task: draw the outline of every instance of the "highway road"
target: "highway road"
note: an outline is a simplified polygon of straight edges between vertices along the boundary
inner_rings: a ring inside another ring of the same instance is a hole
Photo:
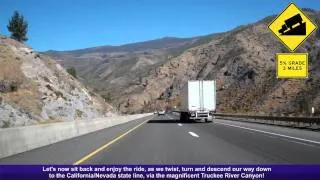
[[[215,119],[210,123],[181,123],[178,116],[171,114],[167,114],[162,116],[153,116],[144,118],[124,124],[119,125],[75,138],[5,158],[0,159],[0,164],[115,164],[180,164],[184,163],[193,164],[207,163],[214,164],[320,164],[320,132],[267,125],[233,121],[221,119]]]

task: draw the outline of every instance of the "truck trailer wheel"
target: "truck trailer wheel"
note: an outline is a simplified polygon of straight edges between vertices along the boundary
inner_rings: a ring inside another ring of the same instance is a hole
[[[185,121],[184,113],[182,111],[180,114],[180,121]]]
[[[180,115],[180,121],[186,122],[187,120],[188,122],[189,117],[188,119],[188,114],[184,112],[181,112]]]

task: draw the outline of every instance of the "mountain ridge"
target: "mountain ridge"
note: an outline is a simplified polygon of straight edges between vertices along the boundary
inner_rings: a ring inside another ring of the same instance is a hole
[[[313,80],[306,82],[302,80],[293,81],[275,78],[275,54],[281,52],[288,52],[285,48],[272,34],[267,27],[275,16],[271,15],[249,25],[243,25],[227,32],[208,35],[163,51],[158,49],[152,51],[148,50],[141,52],[102,53],[97,56],[88,53],[78,57],[74,55],[64,56],[65,60],[62,64],[66,67],[74,65],[84,79],[84,83],[94,88],[96,92],[103,95],[121,111],[127,113],[150,111],[156,109],[179,105],[179,95],[181,89],[189,79],[217,79],[218,90],[218,111],[223,112],[229,112],[260,113],[296,114],[309,112],[310,106],[314,106],[319,110],[320,104],[318,98],[309,103],[313,96],[317,97],[319,76],[319,59],[320,55],[318,51],[320,34],[319,29],[299,48],[298,52],[309,52],[310,74]],[[319,27],[320,20],[319,11],[308,11],[307,13]],[[309,92],[312,94],[302,96],[298,94],[305,94]],[[293,92],[289,87],[293,86]]]
[[[149,40],[138,42],[129,43],[121,45],[105,45],[86,48],[77,49],[71,50],[61,51],[51,50],[42,52],[47,54],[54,53],[74,53],[79,54],[84,53],[101,52],[99,51],[108,52],[116,52],[127,51],[131,52],[135,51],[144,50],[159,49],[166,48],[166,45],[169,46],[176,43],[182,43],[191,39],[194,39],[198,37],[186,38],[170,37],[166,36],[161,38]],[[153,46],[151,45],[156,44]]]

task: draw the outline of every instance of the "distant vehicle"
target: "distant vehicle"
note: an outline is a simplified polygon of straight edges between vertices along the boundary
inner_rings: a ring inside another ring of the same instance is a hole
[[[163,110],[161,111],[160,112],[159,110],[158,115],[165,115],[165,111]]]
[[[205,122],[208,122],[212,117],[216,110],[216,82],[214,81],[188,81],[188,84],[182,89],[180,113],[180,120],[184,121],[187,120],[205,120]]]
[[[158,114],[158,111],[154,111],[154,114]]]

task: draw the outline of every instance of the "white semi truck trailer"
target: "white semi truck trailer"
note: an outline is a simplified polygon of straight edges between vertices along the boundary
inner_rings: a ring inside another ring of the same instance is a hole
[[[188,81],[187,85],[182,89],[181,99],[180,114],[180,120],[184,121],[189,120],[204,120],[207,122],[211,120],[216,110],[216,82],[212,80],[208,81],[200,80],[196,80],[194,81]]]

